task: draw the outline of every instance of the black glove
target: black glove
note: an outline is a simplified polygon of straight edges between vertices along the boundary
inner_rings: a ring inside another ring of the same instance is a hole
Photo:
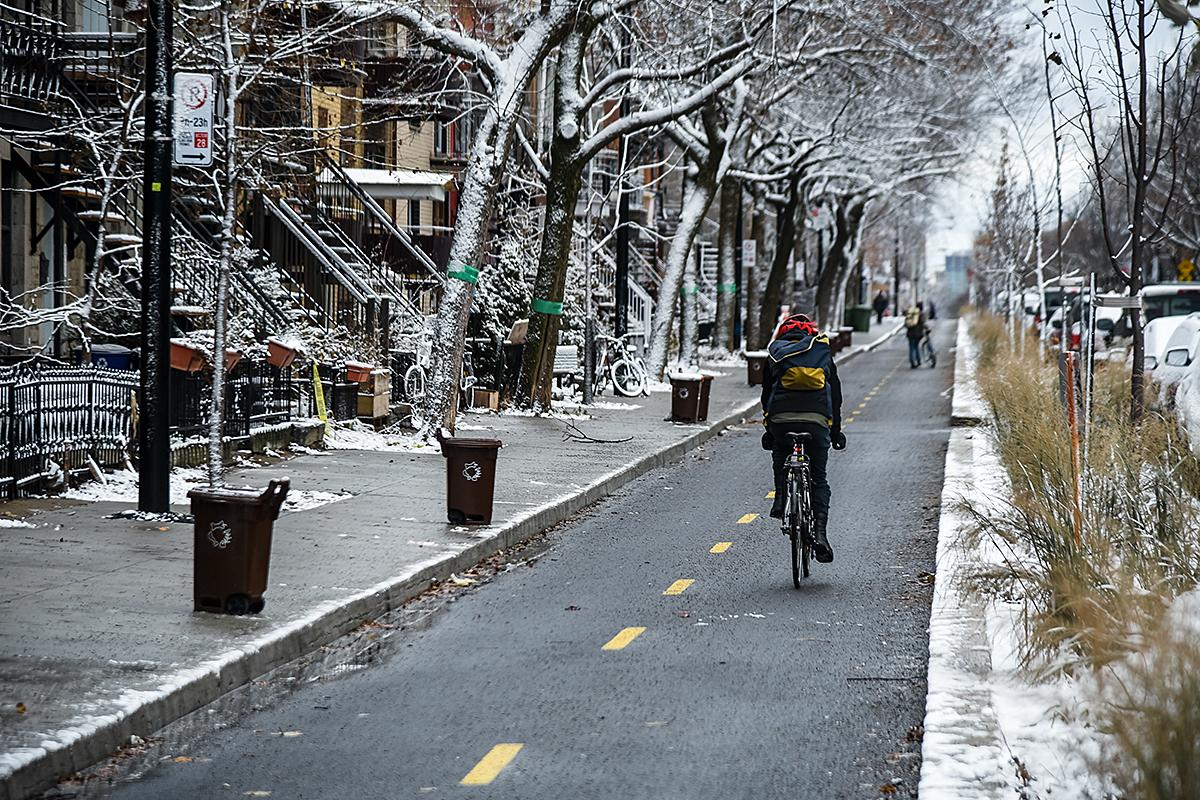
[[[845,434],[840,430],[834,430],[831,434],[831,440],[833,449],[840,451],[845,449],[847,442]]]
[[[774,438],[769,430],[764,430],[761,440],[761,446],[764,451],[772,451],[774,446]]]

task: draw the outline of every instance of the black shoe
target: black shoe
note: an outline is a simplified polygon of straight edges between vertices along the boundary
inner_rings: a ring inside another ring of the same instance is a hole
[[[815,515],[813,533],[813,553],[816,560],[821,563],[831,563],[834,559],[833,551],[827,537],[827,515]]]
[[[783,515],[784,515],[785,501],[779,498],[778,493],[773,502],[769,515],[771,518],[782,519]]]

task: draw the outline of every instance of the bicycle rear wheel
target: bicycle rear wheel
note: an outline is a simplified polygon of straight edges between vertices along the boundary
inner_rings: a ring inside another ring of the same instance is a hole
[[[790,539],[792,572],[794,588],[799,589],[802,576],[807,577],[808,571],[806,549],[801,522],[803,511],[800,501],[800,495],[797,477],[793,472],[789,481],[789,495],[788,534]]]

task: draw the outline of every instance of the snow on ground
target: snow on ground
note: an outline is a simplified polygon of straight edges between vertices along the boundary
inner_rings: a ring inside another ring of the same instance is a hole
[[[17,519],[0,517],[0,528],[30,528],[37,527],[33,524],[21,519]]]
[[[1200,360],[1196,360],[1188,374],[1181,382],[1176,397],[1176,402],[1181,422],[1190,440],[1193,451],[1200,454]]]
[[[989,540],[969,545],[971,521],[962,506],[964,498],[996,508],[1007,502],[1009,487],[988,428],[955,428],[948,451],[939,535],[936,580],[930,626],[930,655],[922,773],[918,792],[923,800],[997,800],[1021,797],[1087,800],[1105,796],[1105,780],[1094,771],[1106,739],[1090,723],[1088,714],[1100,697],[1093,684],[1066,676],[1038,681],[1019,662],[1019,645],[1024,634],[1022,603],[976,596],[963,584],[969,576],[1000,563],[1004,555]],[[955,386],[955,415],[966,419],[988,416],[973,383],[974,348],[961,322]]]
[[[368,426],[356,421],[342,423],[336,423],[325,433],[324,442],[326,447],[335,450],[350,450],[423,452],[440,453],[438,444],[424,442],[414,434],[398,434],[378,432]]]
[[[138,500],[138,477],[136,472],[118,471],[105,476],[107,482],[90,481],[68,490],[61,495],[70,499],[92,502],[111,502],[136,504]],[[206,471],[202,468],[177,468],[172,470],[170,480],[170,504],[175,505],[190,505],[190,500],[187,496],[188,491],[194,488],[204,488],[207,484]],[[335,493],[291,487],[283,505],[284,512],[307,510],[354,496],[350,492]],[[265,487],[230,484],[235,488],[244,488],[260,491]],[[0,527],[5,527],[4,520],[0,519]]]

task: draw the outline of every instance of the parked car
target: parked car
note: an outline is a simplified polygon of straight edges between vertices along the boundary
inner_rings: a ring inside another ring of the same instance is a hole
[[[1162,317],[1182,317],[1200,311],[1200,283],[1163,283],[1144,287],[1141,292],[1143,303],[1143,318],[1146,323]]]
[[[1160,316],[1150,321],[1144,328],[1144,336],[1145,348],[1144,365],[1146,370],[1156,370],[1164,361],[1168,345],[1176,331],[1187,318],[1183,316]]]

